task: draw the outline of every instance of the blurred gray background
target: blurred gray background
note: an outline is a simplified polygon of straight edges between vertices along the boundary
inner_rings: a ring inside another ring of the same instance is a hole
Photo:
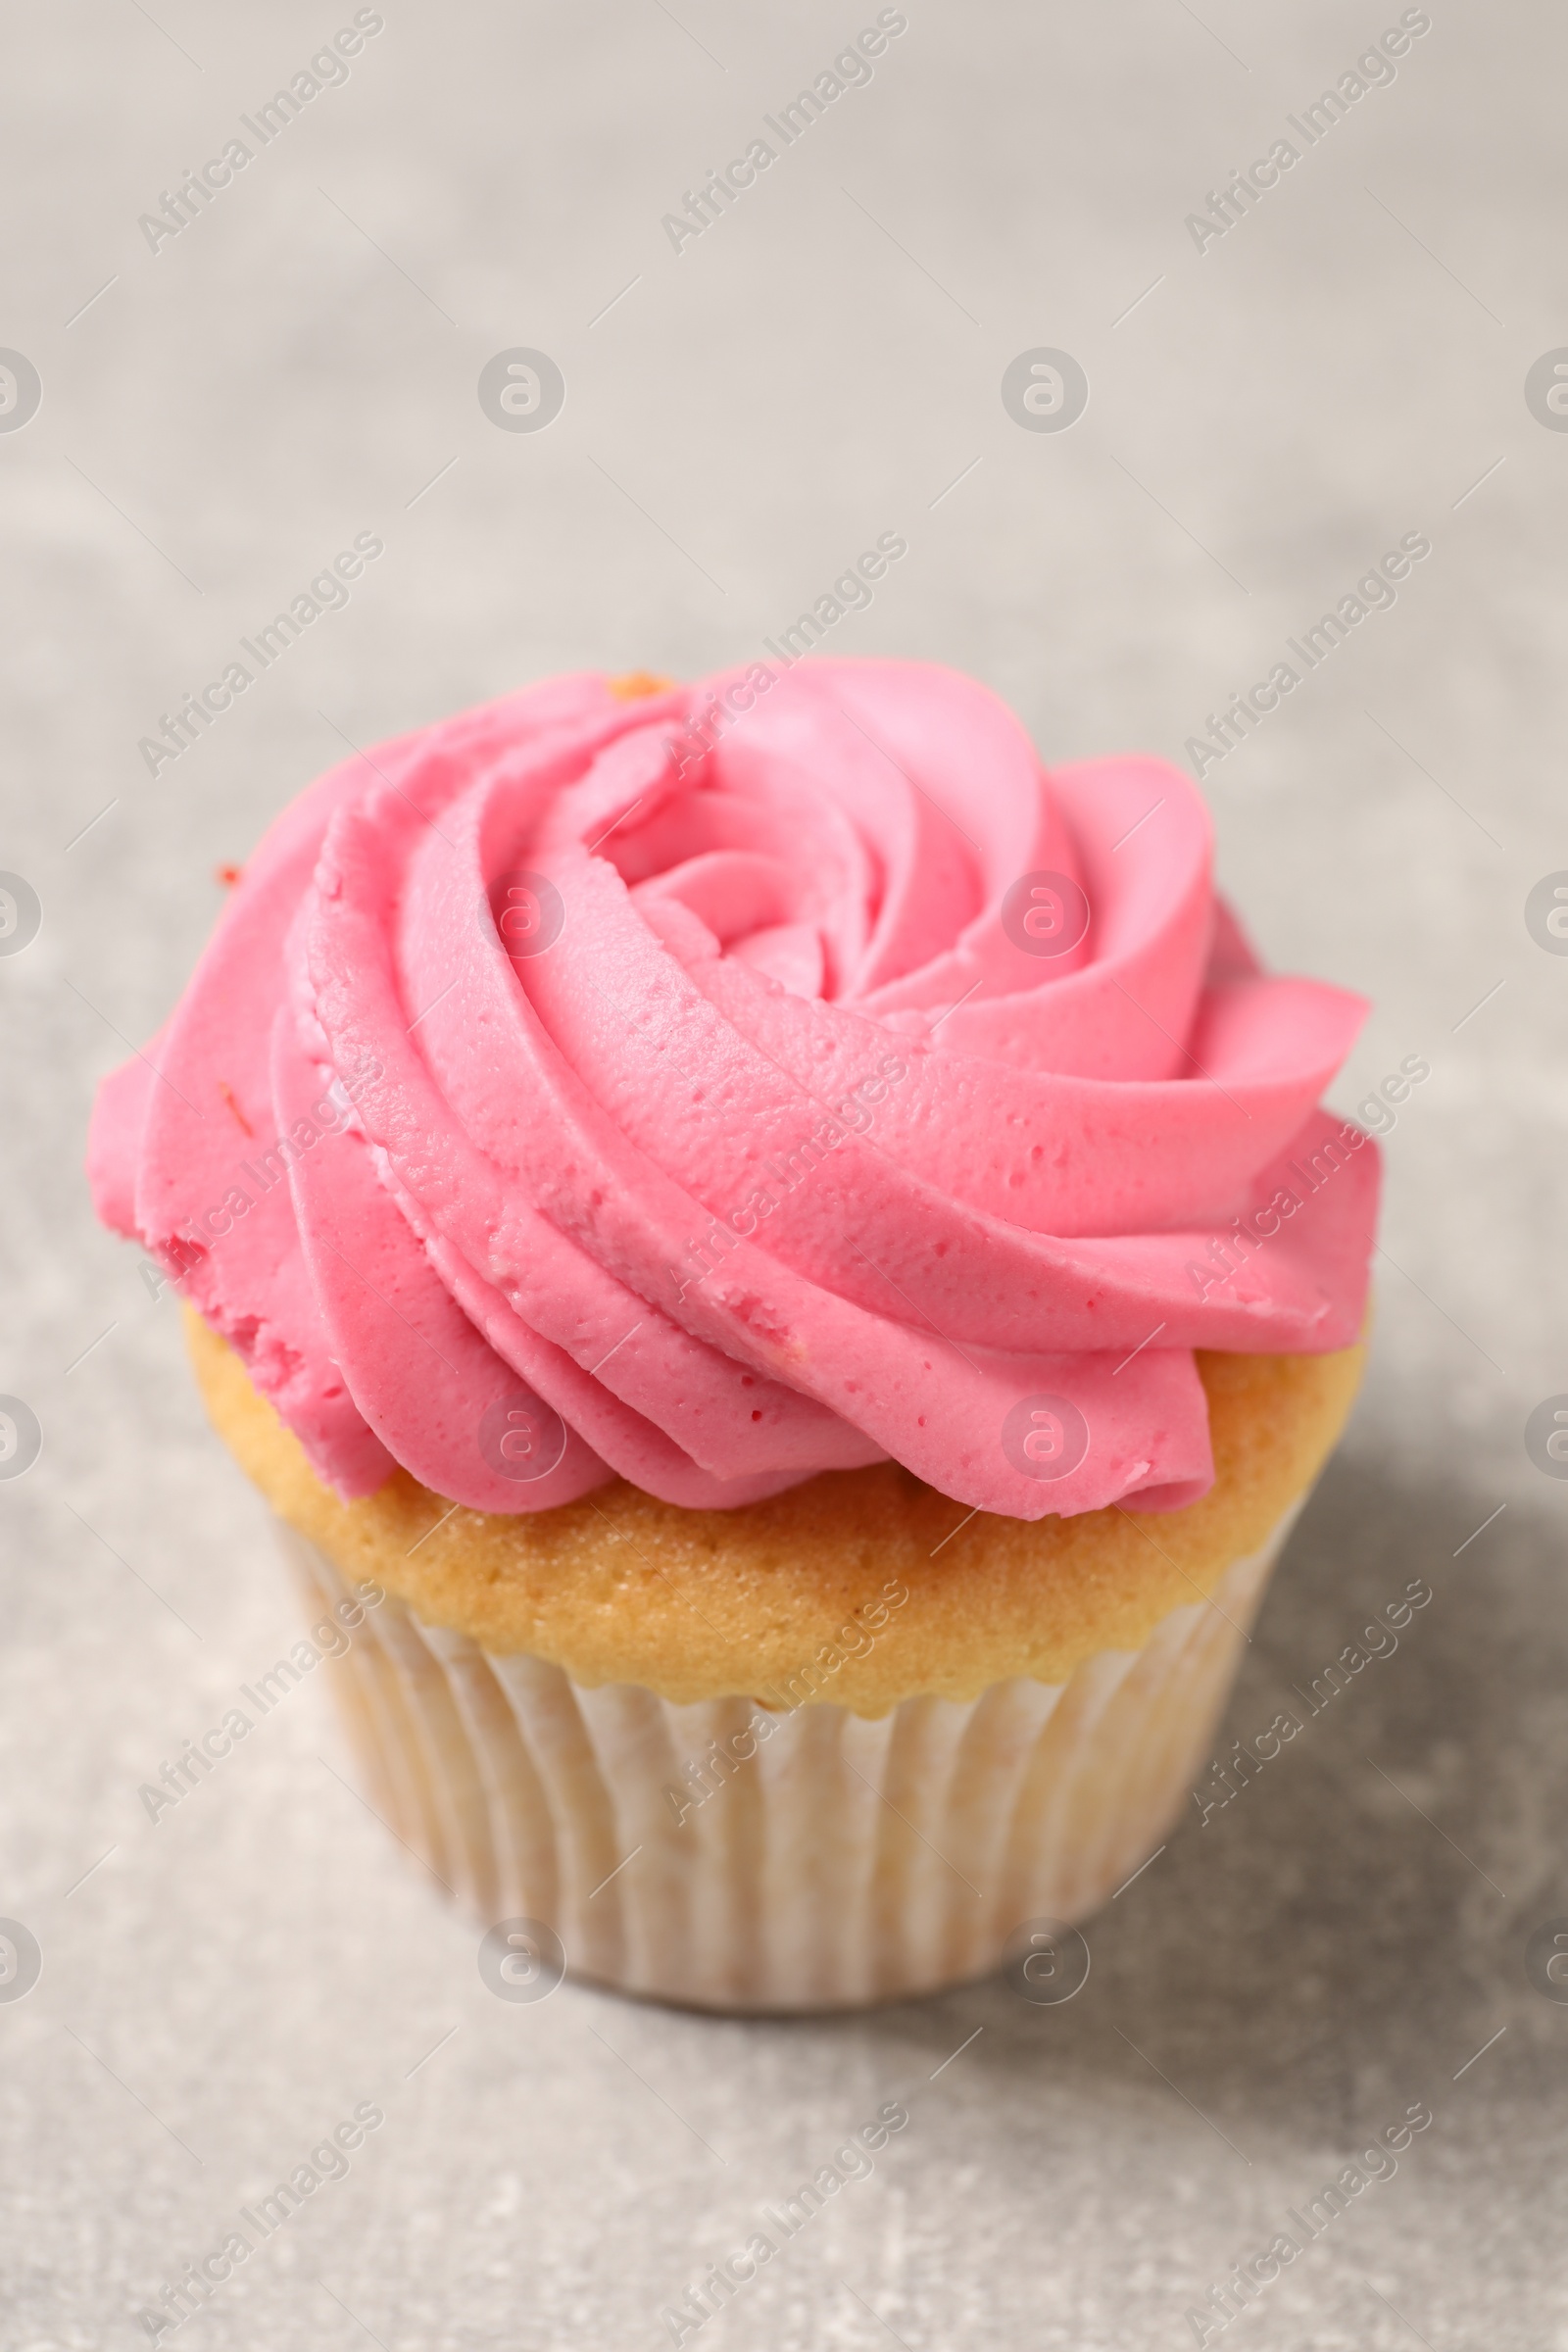
[[[387,2124],[188,2328],[216,2352],[501,2352],[667,2343],[660,2313],[886,2098],[909,2102],[911,2126],[701,2338],[705,2347],[1174,2347],[1197,2340],[1186,2314],[1414,2101],[1434,2122],[1224,2339],[1283,2347],[1568,2347],[1560,2213],[1568,2011],[1530,1983],[1526,1938],[1567,1909],[1562,1487],[1526,1453],[1527,1417],[1568,1386],[1557,1200],[1568,964],[1526,928],[1528,893],[1568,864],[1561,769],[1568,432],[1526,375],[1567,341],[1560,126],[1568,23],[1544,6],[1431,3],[1430,29],[1311,146],[1288,126],[1400,19],[1399,7],[1137,0],[1114,11],[907,0],[907,27],[719,220],[675,251],[662,221],[877,16],[841,0],[750,12],[704,0],[380,8],[384,27],[181,232],[151,249],[138,221],[301,71],[354,10],[74,0],[6,13],[4,345],[38,371],[0,416],[5,715],[0,864],[38,894],[42,930],[0,967],[5,1086],[1,1384],[39,1415],[43,1458],[0,1493],[5,1592],[0,1910],[38,1938],[42,1980],[0,2011],[4,2352],[145,2343],[137,2313],[361,2100]],[[200,1421],[172,1302],[92,1221],[78,1165],[93,1085],[171,1007],[222,898],[214,876],[340,751],[570,665],[697,672],[754,654],[888,529],[909,548],[829,650],[934,658],[980,674],[1020,710],[1048,760],[1139,747],[1173,757],[1407,532],[1433,552],[1247,741],[1204,768],[1223,875],[1271,961],[1355,985],[1375,1001],[1341,1106],[1415,1054],[1432,1066],[1391,1133],[1375,1360],[1349,1439],[1290,1546],[1224,1733],[1249,1738],[1416,1575],[1436,1599],[1233,1807],[1180,1824],[1163,1855],[1089,1929],[1094,1974],[1069,2007],[1033,2009],[1001,1983],[850,2021],[718,2024],[566,1987],[539,2006],[503,2007],[478,1979],[474,1934],[356,1799],[322,1673],[156,1827],[135,1791],[294,1636],[262,1507]],[[362,531],[386,553],[198,743],[149,776],[137,743]],[[487,361],[521,346],[553,358],[567,397],[544,431],[498,430],[475,390]],[[1077,360],[1091,398],[1068,430],[1024,430],[1002,402],[1003,371],[1041,347]],[[1301,159],[1201,252],[1186,217],[1282,136]]]

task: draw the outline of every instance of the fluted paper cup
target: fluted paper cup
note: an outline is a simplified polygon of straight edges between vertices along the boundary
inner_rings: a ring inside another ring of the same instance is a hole
[[[742,1694],[680,1706],[630,1683],[585,1687],[538,1656],[489,1652],[463,1634],[422,1623],[391,1593],[366,1614],[338,1687],[353,1740],[386,1820],[484,1927],[500,1933],[502,1988],[523,1998],[566,1973],[642,1996],[720,2011],[786,2012],[856,2006],[923,1993],[996,1970],[1028,1923],[1072,1923],[1093,1913],[1159,1844],[1206,1754],[1269,1573],[1304,1497],[1298,1497],[1259,1550],[1231,1564],[1206,1597],[1169,1612],[1138,1650],[1102,1649],[1056,1686],[1018,1677],[995,1683],[966,1704],[916,1694],[872,1719],[819,1700],[787,1709]],[[321,1549],[279,1521],[280,1539],[314,1615],[359,1595]]]

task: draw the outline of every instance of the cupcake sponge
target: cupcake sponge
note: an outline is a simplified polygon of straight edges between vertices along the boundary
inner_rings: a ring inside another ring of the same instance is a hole
[[[679,1705],[738,1693],[780,1707],[830,1701],[871,1718],[919,1693],[964,1701],[1010,1676],[1058,1685],[1097,1650],[1137,1650],[1169,1612],[1210,1592],[1233,1562],[1257,1550],[1307,1487],[1339,1436],[1361,1375],[1362,1347],[1323,1355],[1197,1354],[1208,1403],[1216,1479],[1203,1498],[1178,1511],[1141,1514],[1118,1507],[1033,1522],[970,1513],[895,1463],[819,1475],[766,1500],[732,1510],[682,1510],[616,1479],[579,1501],[542,1512],[501,1516],[454,1506],[399,1470],[372,1495],[344,1502],[317,1479],[298,1441],[255,1390],[229,1345],[187,1309],[187,1338],[212,1422],[279,1516],[320,1547],[350,1579],[371,1578],[428,1624],[458,1631],[495,1654],[525,1652],[560,1666],[580,1686],[635,1683]]]

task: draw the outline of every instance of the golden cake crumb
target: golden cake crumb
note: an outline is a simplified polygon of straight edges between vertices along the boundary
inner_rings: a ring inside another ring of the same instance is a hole
[[[274,1509],[354,1578],[372,1578],[430,1623],[457,1629],[494,1652],[526,1651],[558,1664],[582,1686],[634,1682],[680,1705],[726,1694],[814,1696],[871,1717],[919,1692],[963,1701],[1011,1675],[1056,1684],[1099,1649],[1138,1649],[1162,1616],[1211,1591],[1232,1562],[1256,1550],[1310,1483],[1339,1436],[1360,1380],[1363,1348],[1323,1355],[1197,1354],[1208,1401],[1217,1481],[1202,1499],[1177,1512],[1141,1513],[1117,1507],[1032,1522],[964,1509],[895,1463],[818,1475],[769,1499],[733,1510],[690,1510],[662,1502],[619,1479],[570,1504],[533,1514],[498,1515],[453,1506],[399,1470],[374,1494],[345,1503],[316,1477],[297,1439],[253,1388],[234,1350],[187,1308],[187,1337],[211,1420]]]

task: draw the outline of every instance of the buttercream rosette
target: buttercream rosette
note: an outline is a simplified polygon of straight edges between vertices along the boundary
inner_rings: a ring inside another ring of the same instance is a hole
[[[977,683],[926,663],[827,662],[738,669],[689,686],[561,677],[354,756],[320,778],[267,832],[171,1021],[102,1087],[89,1158],[100,1212],[162,1261],[301,1440],[318,1476],[346,1498],[370,1494],[400,1465],[438,1494],[491,1514],[551,1509],[617,1476],[680,1507],[743,1506],[820,1473],[893,1459],[958,1503],[1026,1520],[1134,1501],[1143,1512],[1192,1503],[1214,1475],[1195,1348],[1275,1354],[1347,1348],[1361,1329],[1378,1179],[1376,1144],[1318,1105],[1364,1015],[1361,999],[1315,981],[1265,974],[1212,885],[1210,819],[1191,780],[1152,758],[1111,758],[1046,770],[1017,720]]]

